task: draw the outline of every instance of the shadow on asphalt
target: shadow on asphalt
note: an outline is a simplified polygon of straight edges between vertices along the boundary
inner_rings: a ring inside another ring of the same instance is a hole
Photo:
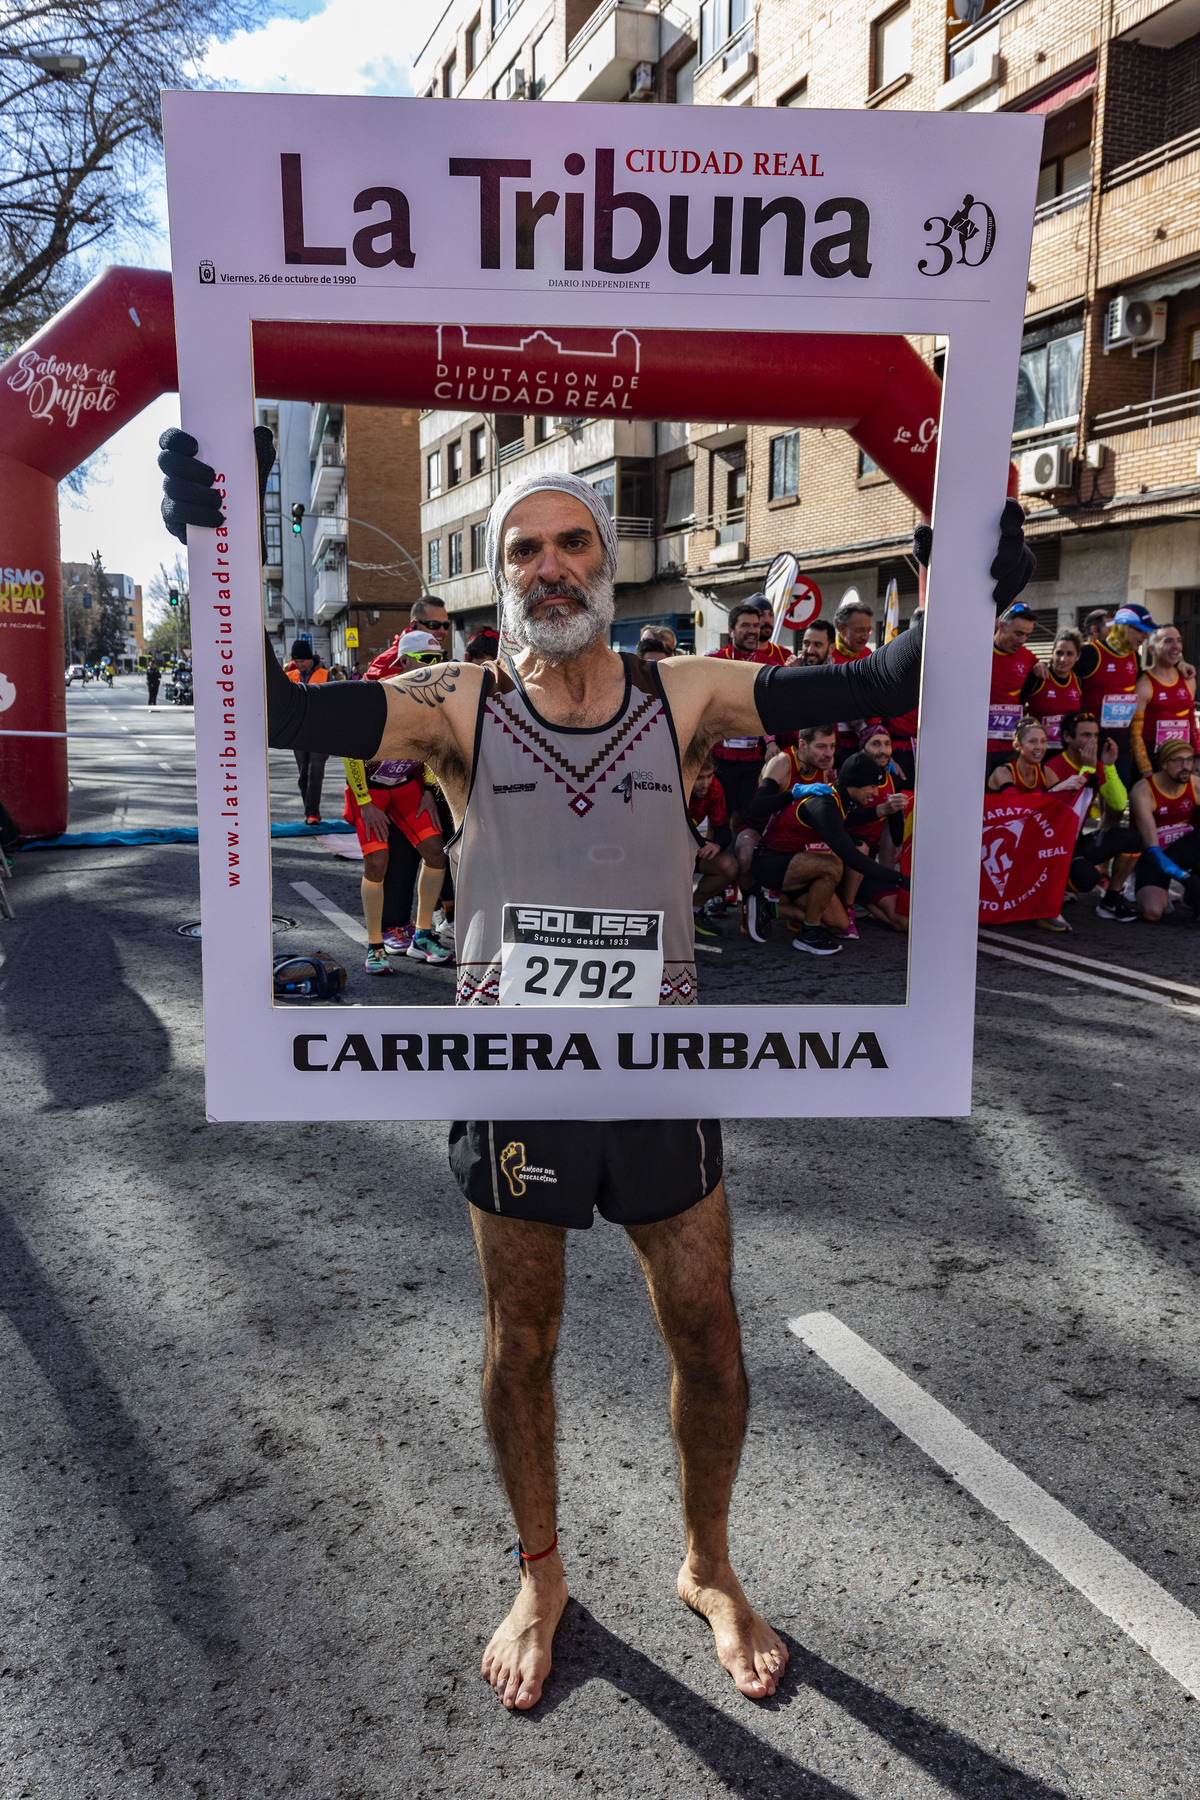
[[[151,1008],[126,981],[114,932],[123,930],[124,921],[114,912],[111,925],[103,909],[89,899],[83,920],[68,890],[61,898],[66,902],[30,911],[11,923],[5,937],[5,963],[0,978],[0,1000],[7,1030],[15,1043],[24,1040],[40,1060],[42,1079],[50,1096],[42,1111],[65,1112],[114,1103],[143,1093],[172,1069],[170,1034]],[[86,952],[77,995],[64,1010],[49,974],[65,951],[74,961],[82,941]]]
[[[190,1529],[141,1430],[106,1379],[102,1367],[58,1299],[51,1284],[8,1213],[0,1207],[0,1305],[53,1394],[80,1456],[89,1464],[95,1484],[93,1509],[110,1504],[121,1520],[136,1555],[154,1578],[159,1608],[180,1631],[207,1653],[226,1657],[236,1646],[219,1629],[225,1609],[220,1596],[220,1576],[210,1565],[206,1550]]]
[[[556,1635],[554,1672],[549,1690],[530,1720],[542,1722],[572,1693],[593,1679],[605,1680],[643,1708],[728,1787],[793,1800],[852,1800],[851,1791],[781,1754],[744,1724],[712,1705],[606,1628],[572,1600]],[[791,1659],[781,1692],[761,1707],[764,1712],[780,1711],[804,1685],[846,1713],[955,1794],[1001,1800],[1067,1800],[1062,1790],[1050,1788],[996,1757],[976,1743],[898,1703],[813,1654],[784,1632]]]

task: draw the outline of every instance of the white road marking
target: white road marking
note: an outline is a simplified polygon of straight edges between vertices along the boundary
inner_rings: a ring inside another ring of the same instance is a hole
[[[1028,944],[1021,940],[1014,940],[1035,955],[1125,977],[1132,981],[1162,988],[1200,1000],[1200,987],[1161,977],[1142,970],[1114,964],[1060,949],[1049,944]],[[990,943],[1005,947],[1012,945],[1015,941],[992,931],[981,929],[978,935]]]
[[[830,1313],[816,1312],[788,1321],[791,1330],[891,1422],[1176,1679],[1195,1698],[1200,1698],[1200,1619],[1020,1471],[858,1335]]]
[[[1170,1008],[1174,1012],[1197,1014],[1200,1009],[1176,1002],[1166,995],[1078,971],[1059,969],[1033,956],[980,943],[979,948],[981,954],[1015,963],[1047,973],[1060,975],[1074,982],[1081,982],[1131,998]]]
[[[290,882],[291,887],[305,899],[331,923],[356,943],[364,946],[368,945],[368,936],[364,925],[347,914],[330,899],[310,884],[302,881]]]

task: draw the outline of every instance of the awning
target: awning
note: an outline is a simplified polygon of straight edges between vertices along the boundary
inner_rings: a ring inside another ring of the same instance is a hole
[[[1032,100],[1013,109],[1023,113],[1048,115],[1060,110],[1093,90],[1097,79],[1097,68],[1093,65],[1083,71],[1079,71],[1049,90],[1043,92]]]
[[[1179,264],[1147,280],[1122,286],[1121,291],[1127,298],[1148,301],[1165,299],[1194,288],[1200,287],[1200,260],[1193,259],[1187,263]]]

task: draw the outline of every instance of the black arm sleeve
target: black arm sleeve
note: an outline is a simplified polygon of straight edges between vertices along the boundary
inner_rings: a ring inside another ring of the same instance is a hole
[[[792,802],[791,789],[780,789],[779,784],[769,778],[760,783],[750,803],[748,813],[750,818],[766,820]]]
[[[909,878],[898,870],[890,870],[861,852],[847,833],[840,811],[831,798],[817,797],[800,803],[807,823],[820,831],[822,840],[841,860],[845,867],[860,873],[892,881],[903,890],[909,887]]]
[[[918,704],[924,612],[919,610],[908,630],[869,656],[852,663],[790,668],[767,666],[757,676],[754,687],[755,703],[762,724],[769,734],[811,726],[835,724],[839,719],[894,717],[909,711]]]
[[[268,638],[266,648],[266,682],[268,741],[271,748],[300,749],[369,761],[377,754],[386,725],[388,700],[381,684],[375,681],[327,683],[311,687],[290,680],[281,667]]]
[[[1031,698],[1045,686],[1044,678],[1036,671],[1031,671],[1026,677],[1020,691],[1019,698],[1022,704]]]

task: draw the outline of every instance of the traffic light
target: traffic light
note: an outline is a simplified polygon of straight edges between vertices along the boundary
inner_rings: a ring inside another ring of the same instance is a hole
[[[301,536],[305,512],[305,505],[301,502],[295,502],[291,507],[292,527],[294,535]]]
[[[168,593],[168,599],[170,607],[177,607],[179,604],[179,592],[177,588],[169,588]]]

